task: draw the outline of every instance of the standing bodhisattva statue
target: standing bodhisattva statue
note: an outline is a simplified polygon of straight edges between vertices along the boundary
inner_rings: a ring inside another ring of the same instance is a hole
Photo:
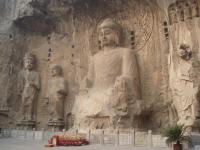
[[[91,58],[88,73],[84,79],[80,86],[80,93],[76,99],[73,110],[73,114],[75,115],[75,126],[82,129],[91,128],[96,128],[94,129],[103,128],[127,128],[132,127],[132,118],[130,106],[137,100],[140,99],[140,89],[138,72],[138,68],[135,56],[132,50],[127,48],[120,47],[120,39],[122,31],[121,26],[117,23],[111,19],[105,19],[98,27],[99,36],[99,40],[101,44],[101,50]]]
[[[39,89],[40,89],[40,77],[38,73],[34,70],[35,64],[35,55],[34,55],[30,53],[26,53],[24,59],[24,69],[21,73],[22,81],[20,85],[23,86],[22,98],[22,102],[21,111],[23,116],[23,120],[27,121],[31,121],[34,120],[34,103],[37,97]]]
[[[60,65],[53,65],[51,68],[51,75],[52,77],[50,81],[49,82],[49,91],[48,89],[49,95],[49,116],[50,114],[49,122],[52,122],[63,121],[64,115],[64,100],[67,94],[66,84],[65,80],[62,76],[62,69]]]

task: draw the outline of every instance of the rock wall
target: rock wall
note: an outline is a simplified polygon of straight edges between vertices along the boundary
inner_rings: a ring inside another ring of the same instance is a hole
[[[23,39],[21,34],[18,34],[18,29],[13,26],[13,20],[15,20],[18,16],[19,10],[25,6],[29,2],[23,1],[20,3],[16,1],[5,0],[0,2],[1,11],[0,20],[0,35],[1,63],[1,98],[0,102],[1,116],[1,124],[2,126],[6,126],[8,125],[13,126],[15,121],[11,122],[11,120],[15,120],[15,116],[16,112],[18,112],[20,108],[20,101],[17,90],[17,77],[22,65],[22,60],[25,49],[26,49],[24,44],[23,46]]]
[[[63,76],[67,82],[68,90],[68,94],[64,103],[64,116],[65,128],[72,128],[74,119],[71,113],[75,98],[78,94],[81,81],[88,72],[89,58],[99,51],[99,45],[97,37],[97,27],[100,22],[106,18],[114,18],[123,28],[123,37],[122,41],[123,47],[131,48],[136,54],[139,69],[142,99],[144,103],[142,112],[136,117],[136,125],[142,129],[152,129],[156,131],[163,127],[177,122],[180,116],[175,105],[178,98],[174,92],[182,85],[176,85],[174,80],[179,80],[178,71],[181,67],[176,51],[178,46],[182,44],[189,44],[192,51],[192,56],[195,60],[195,75],[198,76],[198,66],[199,46],[198,37],[199,28],[198,24],[199,20],[198,16],[192,18],[186,21],[180,21],[179,23],[171,24],[169,14],[169,6],[176,2],[161,0],[140,1],[130,0],[126,1],[118,0],[109,1],[97,0],[77,0],[73,1],[67,0],[58,1],[54,0],[36,0],[32,1],[2,0],[0,3],[0,25],[0,48],[1,52],[0,59],[1,64],[0,83],[0,90],[1,96],[0,101],[1,107],[0,118],[3,114],[7,115],[9,126],[16,127],[18,121],[21,120],[20,107],[22,102],[20,94],[17,89],[18,77],[19,72],[23,69],[23,59],[25,52],[32,52],[37,57],[37,69],[41,78],[41,87],[37,101],[35,104],[36,126],[38,129],[47,128],[48,120],[48,82],[51,78],[50,66],[54,64],[62,65],[63,71]],[[198,77],[191,81],[198,84],[199,80]],[[189,90],[194,91],[193,87],[187,87]]]

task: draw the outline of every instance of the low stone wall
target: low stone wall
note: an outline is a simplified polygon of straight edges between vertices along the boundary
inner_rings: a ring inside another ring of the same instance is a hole
[[[61,132],[49,131],[41,130],[43,131],[29,130],[9,129],[5,129],[1,132],[2,137],[8,137],[20,139],[24,139],[41,140],[47,141],[53,135],[58,134],[60,135],[70,133],[80,134],[84,137],[92,144],[113,145],[131,145],[134,147],[168,147],[165,143],[165,138],[161,137],[161,135],[156,135],[152,134],[151,130],[147,131],[149,132],[145,132],[130,130],[90,130],[86,133],[79,133],[78,130],[74,131],[65,131]]]

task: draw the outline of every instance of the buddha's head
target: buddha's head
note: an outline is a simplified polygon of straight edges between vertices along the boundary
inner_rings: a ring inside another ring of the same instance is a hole
[[[120,25],[113,20],[111,19],[105,19],[98,27],[99,39],[102,48],[105,47],[109,47],[118,46],[120,42],[120,39],[121,29]]]
[[[35,59],[35,55],[34,55],[31,53],[26,53],[24,57],[24,68],[27,70],[32,70],[34,67]]]
[[[60,65],[52,65],[51,69],[51,73],[52,77],[55,77],[63,75],[62,74],[62,69]]]

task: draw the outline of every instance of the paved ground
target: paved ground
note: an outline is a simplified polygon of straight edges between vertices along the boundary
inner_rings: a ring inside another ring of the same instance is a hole
[[[43,146],[47,143],[44,141],[40,141],[34,140],[36,141],[30,140],[24,140],[9,138],[0,138],[0,150],[49,150],[47,149],[54,150],[171,150],[167,148],[144,148],[140,147],[134,148],[130,146],[118,146],[108,145],[104,146],[100,145],[90,145],[86,146],[72,147],[59,147],[47,148]]]

